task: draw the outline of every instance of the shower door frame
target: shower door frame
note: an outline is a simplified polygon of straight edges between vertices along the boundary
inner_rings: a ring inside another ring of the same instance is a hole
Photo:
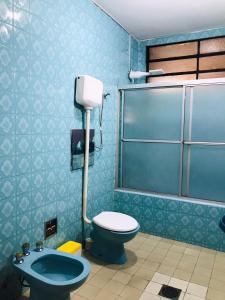
[[[225,146],[225,142],[213,142],[197,141],[195,142],[191,141],[192,125],[193,101],[193,88],[196,86],[223,85],[225,85],[225,78],[219,78],[217,79],[211,79],[193,80],[151,84],[136,84],[120,86],[118,88],[118,110],[117,135],[117,143],[115,188],[116,190],[158,195],[169,196],[181,198],[185,199],[190,198],[194,200],[194,201],[199,200],[222,203],[220,202],[222,201],[197,198],[192,198],[187,195],[189,192],[190,168],[190,161],[191,145],[221,146]],[[165,88],[169,87],[179,87],[183,88],[182,98],[181,127],[181,136],[180,141],[158,140],[124,139],[123,133],[124,121],[124,97],[125,91],[131,90],[144,89]],[[170,143],[180,144],[179,178],[179,190],[178,194],[172,194],[128,188],[122,187],[122,176],[118,173],[122,171],[123,157],[122,159],[123,143],[125,142],[165,143]],[[187,99],[187,88],[190,88],[190,103],[188,135],[188,141],[184,140],[185,116],[185,107]],[[188,154],[186,172],[186,193],[182,193],[183,191],[183,183],[184,149],[185,145],[189,146],[187,150]]]

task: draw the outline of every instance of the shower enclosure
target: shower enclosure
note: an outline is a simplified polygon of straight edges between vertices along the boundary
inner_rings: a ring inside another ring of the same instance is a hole
[[[120,106],[117,178],[117,188],[180,196],[185,197],[221,201],[225,201],[225,79],[213,79],[172,83],[134,85],[125,86],[120,88]]]

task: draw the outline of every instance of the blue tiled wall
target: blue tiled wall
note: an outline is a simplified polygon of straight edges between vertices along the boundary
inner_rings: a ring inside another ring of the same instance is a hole
[[[202,246],[222,251],[225,251],[225,234],[220,229],[218,225],[220,219],[225,213],[225,206],[202,203],[197,203],[190,200],[182,200],[174,198],[162,197],[155,195],[150,196],[150,195],[127,192],[115,191],[115,207],[117,211],[130,215],[137,219],[141,227],[141,231],[155,235]]]
[[[138,70],[138,61],[139,45],[139,40],[138,42],[135,38],[131,37],[130,38],[130,69],[134,70]]]
[[[32,243],[43,238],[43,226],[45,220],[57,216],[59,225],[58,235],[48,241],[48,246],[56,246],[68,239],[79,238],[81,230],[81,203],[82,171],[70,172],[70,128],[82,128],[82,112],[74,107],[74,79],[79,74],[88,74],[96,77],[104,82],[105,91],[111,93],[104,106],[104,148],[102,152],[96,153],[95,166],[90,169],[88,213],[90,217],[105,209],[111,209],[113,205],[114,176],[116,132],[117,84],[127,82],[127,74],[129,67],[128,54],[129,36],[120,26],[88,0],[27,0],[23,1],[13,0],[0,0],[0,168],[0,269],[4,267],[11,254],[19,250],[22,243],[28,241]],[[96,143],[98,143],[98,111],[94,110],[91,117],[92,127],[96,128]]]

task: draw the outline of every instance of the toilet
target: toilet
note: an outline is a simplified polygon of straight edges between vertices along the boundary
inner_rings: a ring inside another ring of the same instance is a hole
[[[91,235],[92,242],[90,251],[92,255],[107,262],[111,264],[123,264],[127,261],[124,246],[124,244],[134,238],[139,231],[140,227],[137,221],[132,217],[125,214],[120,213],[116,212],[104,211],[98,215],[93,218],[92,223],[92,228]]]
[[[90,266],[88,261],[82,257],[69,254],[46,248],[43,248],[43,251],[39,252],[36,250],[30,251],[30,255],[24,257],[19,264],[14,258],[13,263],[14,267],[30,285],[30,300],[70,300],[70,292],[81,286],[87,278],[90,271]]]

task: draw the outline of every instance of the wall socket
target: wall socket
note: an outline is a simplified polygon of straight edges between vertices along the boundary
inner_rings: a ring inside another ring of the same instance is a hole
[[[44,233],[45,239],[46,239],[56,234],[57,232],[57,218],[55,218],[50,220],[49,220],[44,223]]]

